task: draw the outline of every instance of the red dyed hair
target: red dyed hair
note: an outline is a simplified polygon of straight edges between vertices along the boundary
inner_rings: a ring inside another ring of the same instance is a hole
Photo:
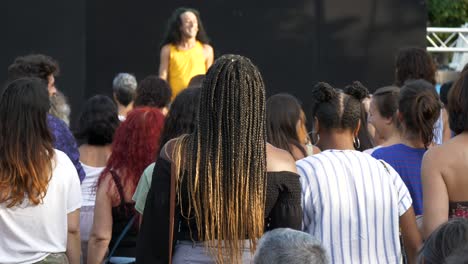
[[[112,145],[112,152],[107,164],[100,177],[97,184],[99,186],[106,177],[111,176],[110,171],[115,171],[119,177],[125,193],[133,193],[144,170],[148,165],[155,161],[155,158],[159,152],[159,146],[160,136],[163,129],[164,121],[164,116],[157,108],[143,107],[132,110],[127,116],[125,121],[117,128]],[[113,189],[113,196],[119,197],[117,189]],[[114,181],[110,181],[109,188],[114,185]]]

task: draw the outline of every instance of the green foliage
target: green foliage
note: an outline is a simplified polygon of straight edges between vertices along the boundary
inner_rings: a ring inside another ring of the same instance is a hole
[[[428,6],[428,17],[431,27],[459,27],[464,24],[468,22],[468,0],[427,0]]]

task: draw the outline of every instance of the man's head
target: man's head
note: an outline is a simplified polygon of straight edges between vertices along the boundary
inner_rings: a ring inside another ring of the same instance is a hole
[[[57,91],[55,84],[55,78],[59,73],[59,68],[58,64],[55,60],[48,56],[40,54],[32,54],[30,55],[17,57],[14,61],[8,68],[8,79],[11,81],[19,78],[26,77],[36,77],[41,79],[47,83],[48,92],[50,96],[54,95]]]
[[[122,105],[122,106],[126,107],[133,102],[135,96],[135,92],[137,87],[137,83],[136,78],[132,75],[128,73],[120,73],[113,79],[113,92],[114,98],[118,104]]]
[[[287,228],[279,228],[268,232],[263,235],[259,242],[259,245],[254,257],[254,264],[278,264],[282,263],[295,264],[324,264],[329,263],[326,251],[321,245],[319,241],[309,234]]]
[[[165,35],[163,39],[162,46],[166,44],[175,44],[179,43],[182,39],[191,38],[195,38],[199,41],[205,44],[209,44],[209,40],[206,34],[205,30],[201,21],[199,12],[196,9],[182,7],[175,10],[172,14],[168,21]]]
[[[171,89],[168,83],[164,80],[155,75],[151,75],[140,81],[137,89],[134,103],[134,107],[155,107],[160,109],[164,114],[167,113],[169,104],[171,99],[172,93]]]

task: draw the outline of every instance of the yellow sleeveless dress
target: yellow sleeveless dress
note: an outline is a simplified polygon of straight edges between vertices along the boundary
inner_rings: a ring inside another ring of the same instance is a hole
[[[194,47],[190,49],[186,50],[179,50],[175,45],[171,44],[170,49],[169,67],[168,80],[170,85],[172,89],[172,99],[174,99],[178,93],[184,89],[188,86],[189,82],[193,76],[206,73],[206,69],[205,58],[203,51],[203,45],[201,42],[197,41]]]

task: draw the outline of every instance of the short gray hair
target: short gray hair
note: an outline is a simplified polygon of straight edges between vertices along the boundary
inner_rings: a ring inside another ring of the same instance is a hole
[[[131,74],[127,73],[120,73],[114,78],[113,83],[113,92],[117,101],[121,104],[125,106],[129,105],[134,99],[137,86],[137,82],[135,77]]]
[[[329,263],[327,254],[319,241],[309,234],[287,228],[279,228],[268,232],[263,235],[259,242],[259,245],[254,257],[254,264],[274,264],[278,263],[297,264],[325,264]]]

